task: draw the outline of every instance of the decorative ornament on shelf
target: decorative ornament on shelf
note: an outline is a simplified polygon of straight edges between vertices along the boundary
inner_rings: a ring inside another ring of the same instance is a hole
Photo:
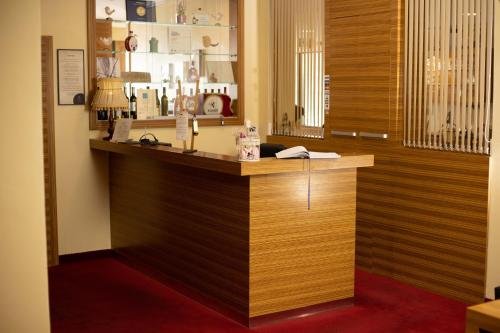
[[[187,19],[186,14],[186,7],[185,0],[177,0],[177,4],[176,13],[177,11],[176,18],[176,23],[179,24],[186,24]]]
[[[219,42],[215,43],[212,43],[212,40],[210,36],[204,36],[202,37],[203,45],[206,48],[212,47],[216,47],[220,45],[220,43]]]
[[[150,52],[153,53],[158,53],[158,46],[159,42],[157,38],[153,37],[152,37],[149,42],[150,46]]]
[[[108,6],[105,7],[105,13],[109,16],[105,19],[108,20],[112,20],[111,14],[115,13],[115,9],[112,9]]]
[[[188,70],[187,81],[191,83],[194,83],[199,80],[199,74],[197,69],[195,65],[195,61],[191,61],[191,64]]]
[[[218,79],[215,73],[212,72],[209,77],[208,80],[209,83],[218,83]]]
[[[126,50],[130,52],[134,52],[137,50],[138,46],[138,41],[136,37],[138,36],[134,35],[133,31],[129,31],[129,35],[128,36],[125,40],[125,46]]]

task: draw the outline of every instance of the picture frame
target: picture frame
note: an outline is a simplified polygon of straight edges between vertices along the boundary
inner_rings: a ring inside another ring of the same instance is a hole
[[[58,105],[85,105],[86,98],[85,83],[84,49],[57,49],[57,67],[58,89]]]
[[[126,0],[126,13],[127,21],[146,22],[156,22],[156,2],[149,0]]]

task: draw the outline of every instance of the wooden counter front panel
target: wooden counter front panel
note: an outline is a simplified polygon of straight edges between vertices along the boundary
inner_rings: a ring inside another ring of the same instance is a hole
[[[316,171],[311,174],[311,211],[307,206],[307,172],[275,175],[252,176],[250,183],[250,317],[253,317],[354,297],[355,229],[356,189],[356,169],[345,169],[332,171]]]
[[[176,281],[209,297],[218,303],[246,318],[248,317],[249,278],[248,255],[249,239],[248,228],[249,194],[249,178],[229,175],[166,163],[150,159],[143,159],[110,153],[110,192],[112,248],[125,257],[155,273]]]

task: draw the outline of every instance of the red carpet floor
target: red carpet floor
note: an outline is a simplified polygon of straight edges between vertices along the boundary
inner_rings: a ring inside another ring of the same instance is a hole
[[[113,259],[97,259],[62,265],[51,269],[49,273],[52,329],[53,333],[78,333],[83,332],[102,333],[155,333],[159,332],[178,333],[199,333],[249,332],[251,331],[155,281],[135,270]],[[356,272],[356,303],[354,307],[285,322],[257,329],[251,332],[273,333],[346,332],[378,333],[399,332],[418,332],[463,333],[465,325],[465,304],[447,299],[400,283],[393,280],[374,275],[361,271]]]

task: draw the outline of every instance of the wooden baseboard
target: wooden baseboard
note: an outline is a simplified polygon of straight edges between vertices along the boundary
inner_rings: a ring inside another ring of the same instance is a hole
[[[113,257],[113,251],[109,249],[105,249],[107,250],[102,250],[87,252],[71,254],[63,255],[59,256],[59,263],[61,264],[65,264],[83,261],[88,260],[106,258]]]
[[[290,320],[312,316],[329,311],[335,311],[351,307],[354,305],[354,298],[348,298],[340,300],[311,306],[310,306],[292,310],[255,317],[249,319],[248,327],[253,329],[259,327]]]

